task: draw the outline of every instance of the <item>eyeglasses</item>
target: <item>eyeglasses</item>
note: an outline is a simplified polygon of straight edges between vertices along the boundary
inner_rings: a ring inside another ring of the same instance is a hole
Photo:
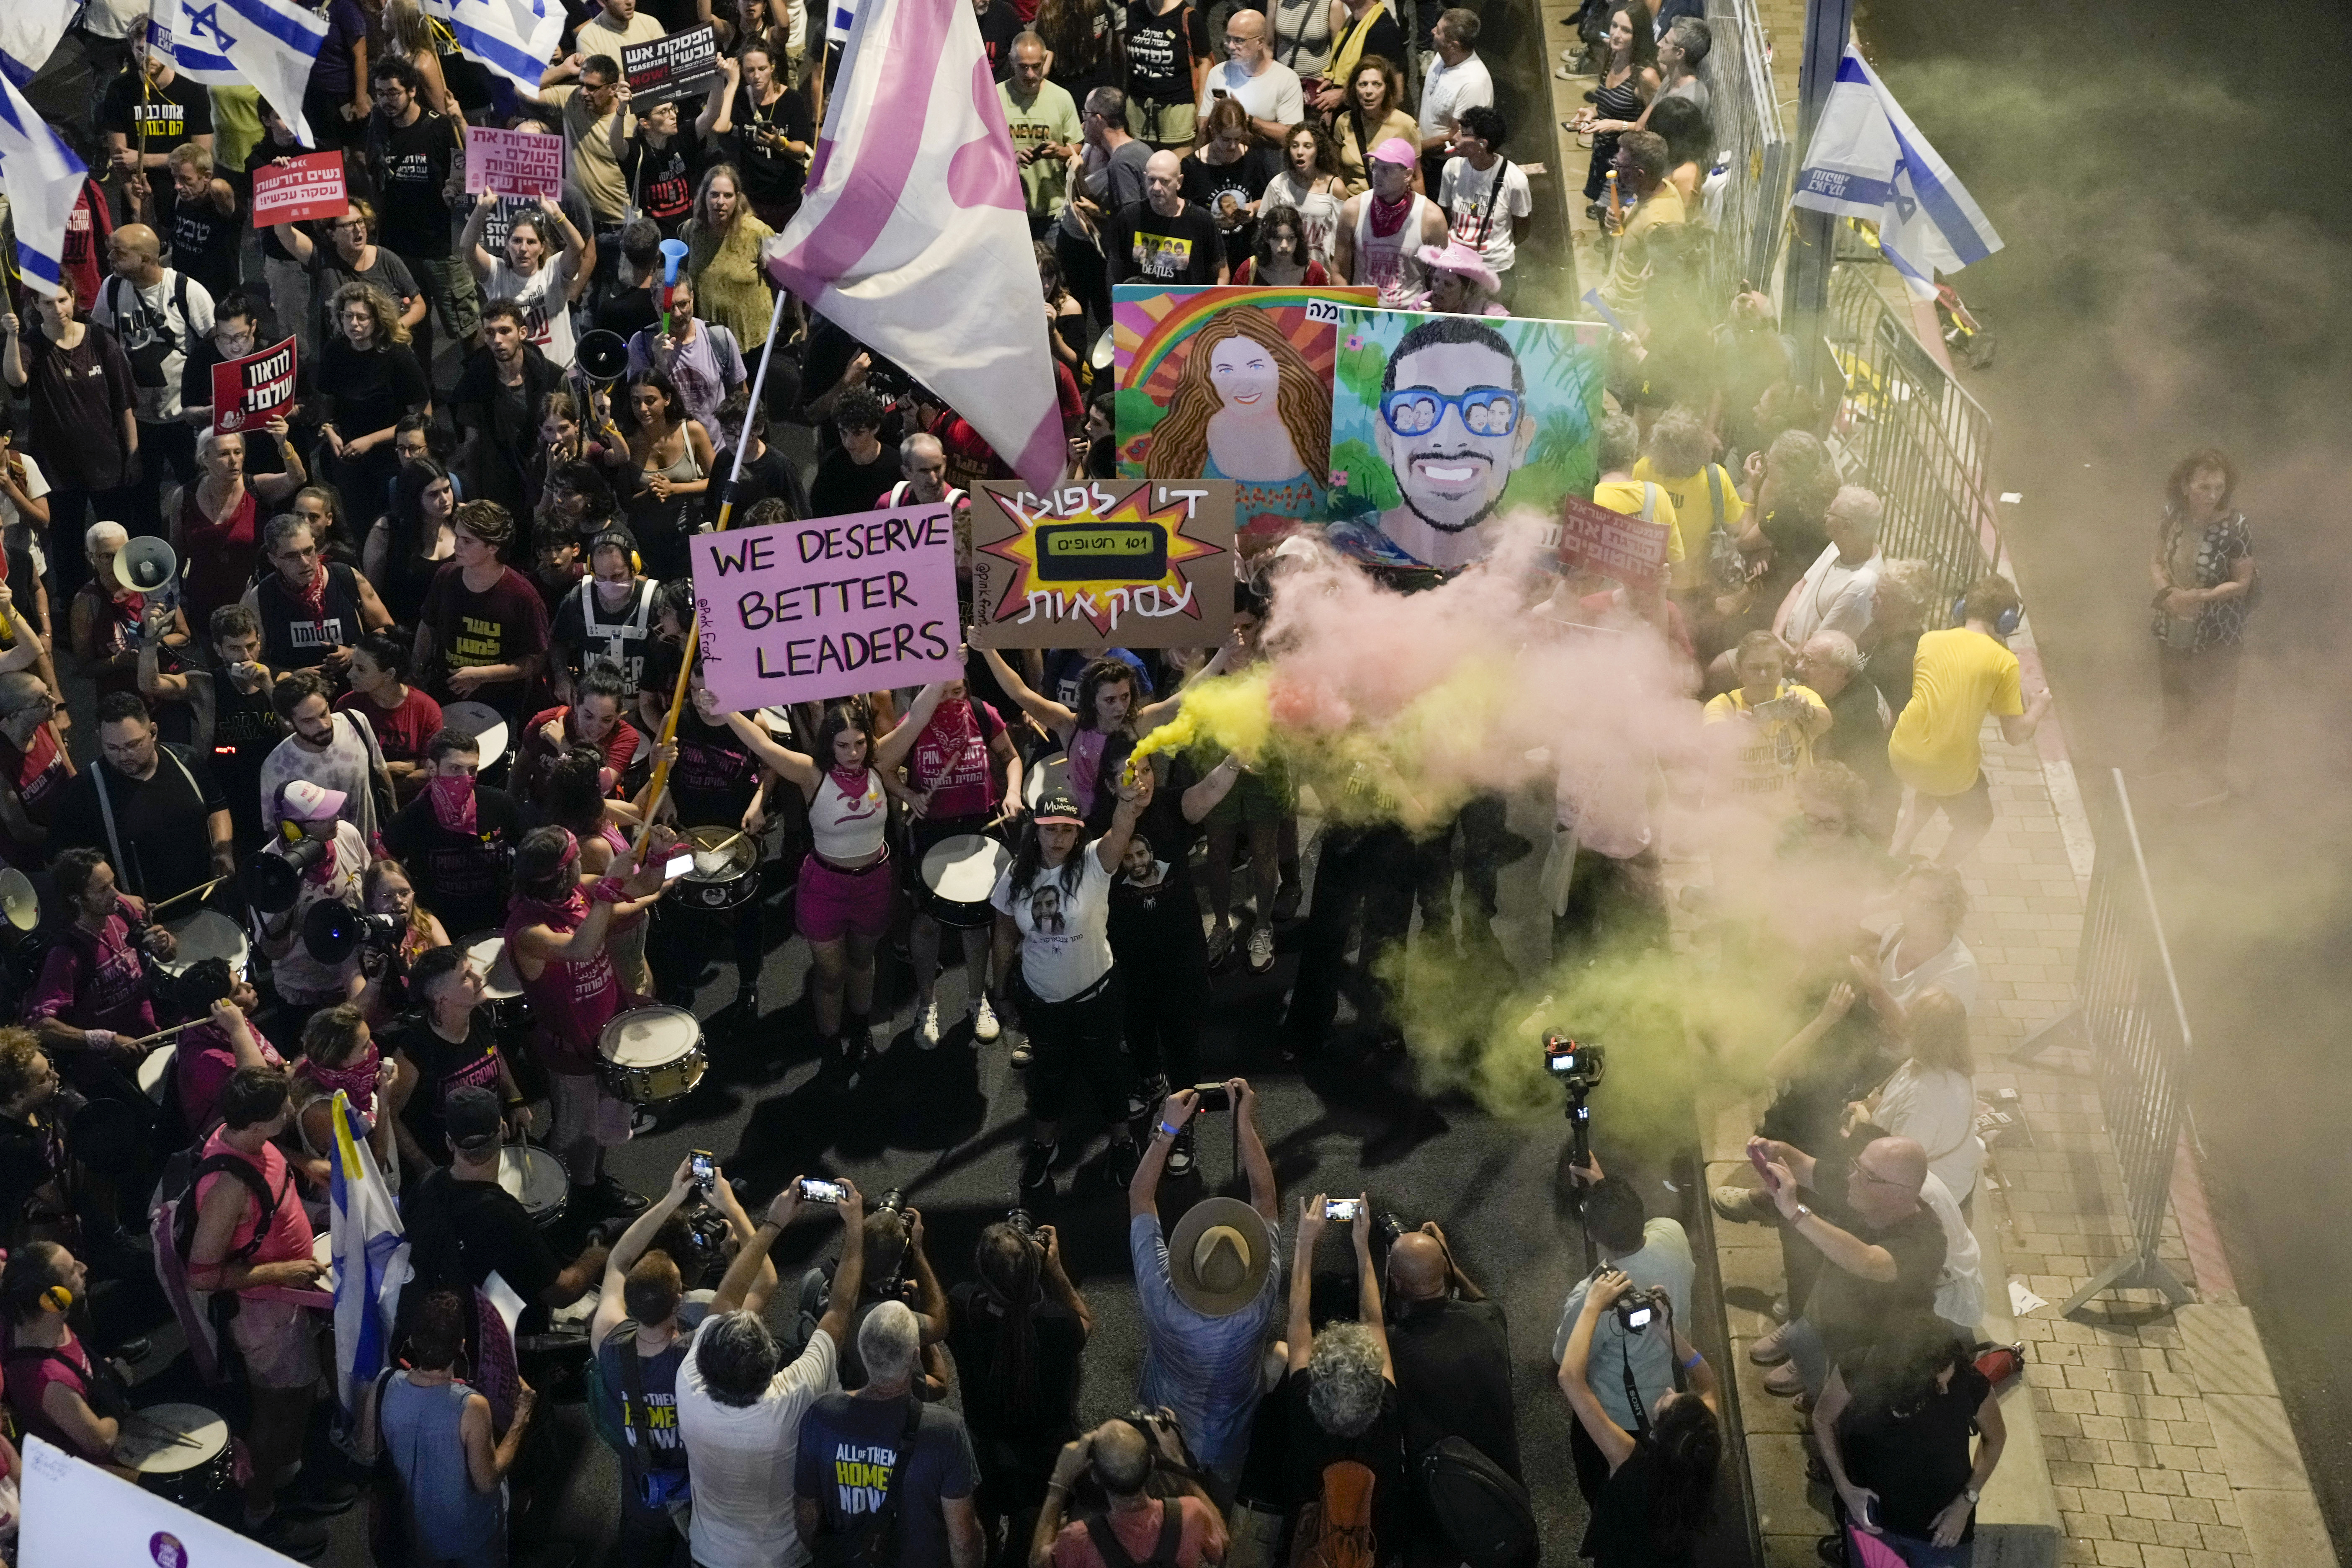
[[[1857,1161],[1852,1167],[1853,1173],[1864,1180],[1876,1184],[1898,1188],[1906,1187],[1907,1184],[1880,1176]]]
[[[1381,403],[1381,418],[1394,434],[1406,437],[1421,436],[1436,428],[1449,408],[1457,412],[1470,435],[1489,437],[1507,436],[1516,429],[1523,406],[1518,395],[1507,389],[1477,385],[1457,395],[1445,395],[1425,387],[1398,388],[1383,395]]]

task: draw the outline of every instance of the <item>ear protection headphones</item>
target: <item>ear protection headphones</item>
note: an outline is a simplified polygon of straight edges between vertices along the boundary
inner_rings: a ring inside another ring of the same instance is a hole
[[[74,1300],[73,1293],[62,1284],[49,1286],[42,1293],[40,1300],[62,1314],[70,1309]]]
[[[1994,631],[2003,641],[2014,635],[2021,623],[2022,606],[2019,605],[2003,611],[1994,623]],[[1965,613],[1965,595],[1954,599],[1949,624],[1955,626],[1964,626],[1967,618]]]

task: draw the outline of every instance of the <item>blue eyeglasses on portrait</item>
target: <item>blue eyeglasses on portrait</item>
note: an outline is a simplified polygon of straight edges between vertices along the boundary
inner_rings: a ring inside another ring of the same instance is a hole
[[[1398,388],[1381,395],[1381,416],[1393,433],[1404,437],[1416,437],[1430,432],[1440,423],[1449,406],[1457,412],[1470,435],[1490,438],[1512,434],[1523,410],[1520,395],[1509,390],[1492,386],[1475,386],[1456,395],[1445,395],[1427,387]]]

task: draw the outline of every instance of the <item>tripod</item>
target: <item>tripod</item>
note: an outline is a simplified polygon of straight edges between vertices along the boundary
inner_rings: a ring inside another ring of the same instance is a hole
[[[1568,1099],[1565,1110],[1570,1129],[1570,1160],[1571,1171],[1590,1169],[1591,1160],[1590,1141],[1591,1113],[1588,1099],[1592,1084],[1580,1077],[1567,1079]],[[1584,1215],[1586,1191],[1584,1184],[1571,1176],[1571,1205],[1576,1215],[1582,1241],[1585,1271],[1589,1275],[1598,1263],[1595,1245]]]

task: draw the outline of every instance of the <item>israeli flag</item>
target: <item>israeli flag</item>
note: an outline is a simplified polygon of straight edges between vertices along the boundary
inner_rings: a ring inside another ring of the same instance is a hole
[[[243,86],[243,78],[226,52],[226,39],[219,26],[220,0],[152,0],[147,33],[149,48],[171,61],[178,74],[205,86]]]
[[[402,1291],[411,1277],[410,1251],[394,1198],[377,1167],[347,1095],[338,1090],[332,1104],[335,1142],[330,1193],[331,1253],[333,1264],[333,1316],[338,1398],[346,1417],[355,1413],[357,1394],[388,1364],[395,1315]]]
[[[0,7],[0,73],[18,88],[26,87],[47,62],[80,7],[74,0],[9,0],[9,5]]]
[[[1849,43],[1797,182],[1792,205],[1876,224],[1883,253],[1902,275],[1910,292],[1920,300],[1935,297],[1937,274],[1951,273],[2001,248],[2003,243],[1969,193],[1919,132],[1855,48]]]
[[[524,91],[534,95],[561,40],[565,17],[560,0],[425,0],[425,10],[446,22],[464,52]]]
[[[857,10],[856,0],[827,0],[826,12],[827,16],[826,44],[830,46],[845,44],[855,22]]]
[[[7,195],[16,234],[17,265],[26,286],[53,299],[58,292],[67,226],[84,184],[87,168],[22,97],[16,83],[0,73],[0,186]]]
[[[258,90],[309,145],[317,145],[300,107],[308,81],[329,28],[325,17],[291,0],[181,0],[190,43],[228,59],[237,80]],[[182,47],[182,32],[174,26],[174,49]]]

